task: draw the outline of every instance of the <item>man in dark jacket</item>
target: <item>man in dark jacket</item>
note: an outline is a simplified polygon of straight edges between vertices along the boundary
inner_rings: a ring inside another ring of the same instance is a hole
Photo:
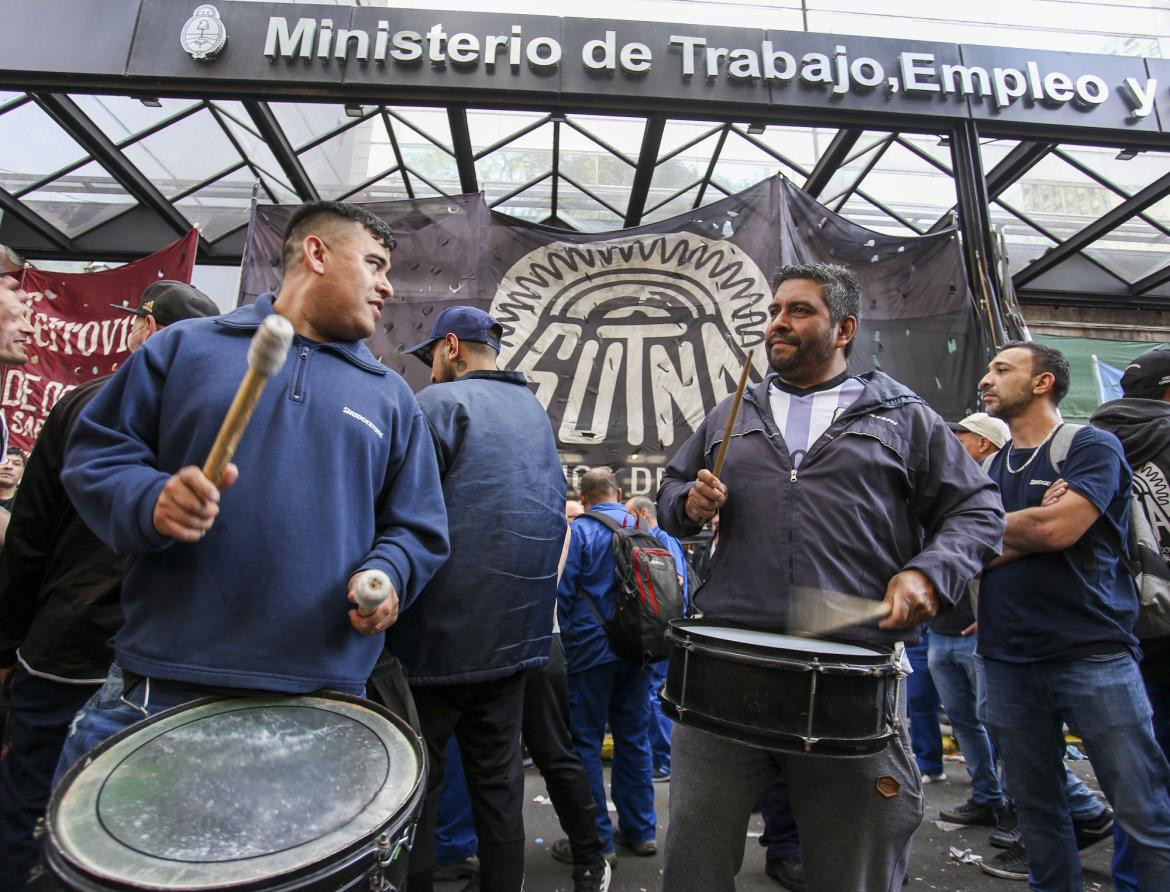
[[[435,815],[448,739],[454,732],[461,752],[479,841],[480,887],[485,892],[520,892],[524,879],[523,772],[520,742],[526,669],[548,663],[558,562],[565,534],[563,507],[565,481],[549,420],[521,373],[496,369],[502,326],[488,314],[474,307],[454,306],[439,314],[429,339],[409,351],[431,367],[432,384],[417,395],[430,427],[439,464],[452,548],[451,558],[430,581],[417,602],[387,635],[386,649],[400,660],[409,679],[430,761],[430,789],[411,857],[409,886],[424,892],[432,888]],[[592,877],[600,884],[606,869],[600,858]]]
[[[815,263],[781,270],[765,333],[771,376],[745,393],[720,478],[710,472],[730,413],[730,399],[718,406],[668,464],[658,499],[660,524],[675,536],[688,536],[719,511],[720,537],[709,580],[695,593],[694,606],[704,617],[777,632],[786,632],[798,585],[886,601],[890,614],[878,626],[856,625],[834,635],[885,646],[916,637],[916,624],[952,604],[996,549],[1004,527],[994,487],[969,459],[942,419],[914,394],[879,371],[851,376],[845,362],[861,313],[860,287],[854,274],[843,267]],[[899,890],[906,872],[910,840],[923,815],[923,801],[903,718],[887,749],[874,755],[839,760],[754,749],[680,723],[674,731],[670,811],[663,889],[667,892],[731,890],[743,856],[745,831],[752,803],[783,766],[787,771],[809,889]]]
[[[51,780],[71,719],[102,683],[114,655],[108,641],[122,623],[118,601],[123,561],[90,531],[71,504],[59,478],[66,439],[79,413],[110,378],[105,376],[75,387],[58,402],[46,420],[25,473],[21,497],[13,515],[5,548],[0,553],[0,672],[10,693],[10,746],[0,758],[0,891],[21,890],[37,856],[32,829],[48,803]],[[192,286],[164,279],[145,288],[137,308],[125,308],[137,316],[131,347],[135,349],[162,326],[184,319],[219,315],[214,301]]]
[[[1162,556],[1170,562],[1170,350],[1163,347],[1143,353],[1125,368],[1121,381],[1124,398],[1104,403],[1091,417],[1090,424],[1118,436],[1133,472],[1133,485],[1151,528],[1158,539]],[[1142,637],[1140,623],[1137,629],[1142,650],[1141,675],[1153,712],[1154,736],[1164,754],[1170,759],[1170,636]],[[1137,889],[1136,868],[1129,847],[1129,836],[1117,827],[1113,871],[1117,888]]]

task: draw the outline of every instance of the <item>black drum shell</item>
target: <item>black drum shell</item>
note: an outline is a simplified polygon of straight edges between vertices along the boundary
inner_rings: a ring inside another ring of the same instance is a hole
[[[426,789],[425,743],[406,721],[378,703],[336,692],[310,694],[314,698],[340,701],[357,705],[386,719],[400,732],[416,755],[419,774],[403,807],[374,830],[356,839],[328,860],[252,882],[200,887],[205,889],[258,890],[269,892],[311,892],[368,888],[370,878],[391,850],[405,837],[406,846],[382,871],[388,892],[405,888],[410,845],[413,841],[413,827],[421,811]],[[149,717],[106,740],[67,772],[55,789],[48,807],[43,844],[45,862],[57,888],[85,892],[107,892],[118,889],[136,892],[157,887],[118,881],[92,875],[71,859],[60,844],[55,831],[55,819],[62,797],[67,795],[72,782],[95,757],[152,724],[193,708],[215,702],[223,698],[209,697],[189,702]]]
[[[858,756],[883,752],[892,736],[899,675],[891,652],[874,650],[872,656],[827,656],[816,654],[816,640],[808,639],[809,650],[787,650],[724,640],[703,634],[703,628],[744,629],[731,623],[674,621],[666,636],[671,650],[667,681],[659,696],[664,713],[676,721],[761,749],[838,756]]]

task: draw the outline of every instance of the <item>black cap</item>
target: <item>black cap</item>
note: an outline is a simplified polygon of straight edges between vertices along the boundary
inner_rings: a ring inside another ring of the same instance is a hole
[[[173,280],[160,280],[147,286],[140,298],[138,307],[133,307],[123,304],[111,304],[115,308],[142,317],[152,316],[161,327],[186,319],[221,315],[216,304],[205,294],[193,286]]]
[[[1161,399],[1167,387],[1170,387],[1170,349],[1157,348],[1138,356],[1125,369],[1120,383],[1125,397]]]

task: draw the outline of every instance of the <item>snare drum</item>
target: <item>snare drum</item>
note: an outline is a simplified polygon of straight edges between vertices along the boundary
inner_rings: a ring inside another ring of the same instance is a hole
[[[863,645],[796,637],[699,620],[672,621],[666,637],[671,649],[668,677],[660,696],[664,713],[681,724],[692,726],[748,745],[773,750],[830,755],[862,755],[882,752],[893,735],[897,703],[897,686],[901,675],[892,652]]]
[[[46,857],[50,870],[67,888],[83,890],[271,890],[404,889],[407,858],[426,786],[423,743],[401,719],[377,705],[355,697],[331,694],[293,697],[206,699],[163,712],[111,738],[74,766],[54,791],[47,816]]]

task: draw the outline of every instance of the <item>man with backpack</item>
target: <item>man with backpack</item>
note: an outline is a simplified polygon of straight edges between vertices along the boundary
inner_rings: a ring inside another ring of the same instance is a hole
[[[995,738],[1005,765],[1007,786],[1015,797],[1032,890],[1081,889],[1082,877],[1075,833],[1062,792],[1063,723],[1077,730],[1118,823],[1128,833],[1141,889],[1170,889],[1170,766],[1152,735],[1150,707],[1135,659],[1138,643],[1131,631],[1138,614],[1138,594],[1121,552],[1129,538],[1131,473],[1120,443],[1113,435],[1087,425],[1071,432],[1057,409],[1069,386],[1069,365],[1059,350],[1033,342],[1009,342],[994,356],[980,385],[987,412],[1009,424],[1013,440],[994,457],[987,470],[1000,489],[1008,521],[1001,555],[983,575],[977,614],[986,687],[985,723]],[[1068,491],[1053,502],[1044,497],[1056,481],[1064,480]]]
[[[580,497],[586,512],[573,521],[567,558],[558,589],[558,617],[567,661],[571,727],[575,748],[586,769],[597,805],[596,820],[604,851],[609,856],[617,842],[642,857],[657,853],[651,755],[647,735],[648,713],[646,668],[640,653],[616,653],[606,626],[611,625],[620,603],[621,592],[614,549],[614,530],[597,516],[610,519],[620,529],[634,520],[620,502],[621,493],[612,470],[605,466],[590,469],[580,480]],[[618,821],[615,829],[608,814],[601,761],[601,749],[607,721],[614,737],[611,788]]]
[[[1090,424],[1118,436],[1134,474],[1133,488],[1139,505],[1156,541],[1158,554],[1164,562],[1170,561],[1170,350],[1163,347],[1143,353],[1126,367],[1121,382],[1124,397],[1101,405],[1090,419]],[[1147,629],[1140,620],[1134,631],[1140,640],[1142,655],[1140,670],[1153,713],[1154,734],[1163,753],[1170,759],[1170,636],[1165,629]],[[1112,872],[1118,892],[1137,890],[1136,874],[1127,834],[1117,829]],[[1170,572],[1169,564],[1163,570]]]

